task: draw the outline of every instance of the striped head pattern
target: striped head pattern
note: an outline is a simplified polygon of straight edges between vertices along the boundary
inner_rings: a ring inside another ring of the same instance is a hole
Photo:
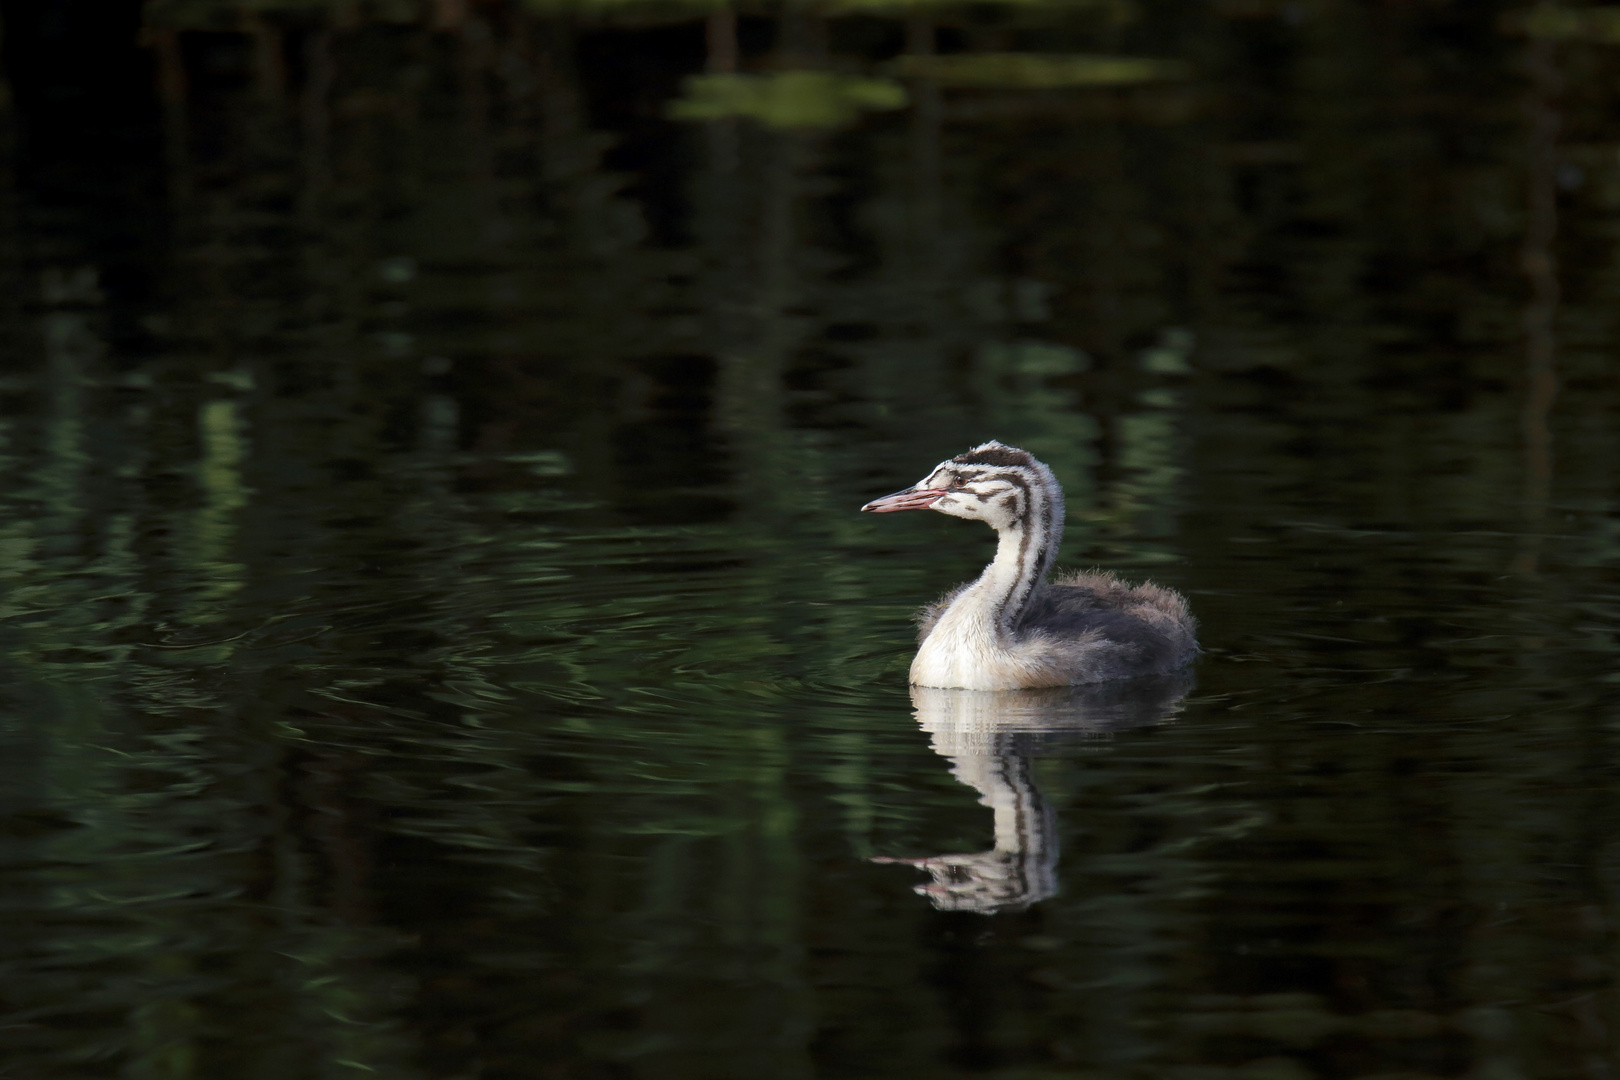
[[[952,516],[986,522],[998,531],[1019,530],[1041,549],[1043,564],[1055,558],[1065,516],[1062,490],[1050,468],[1025,451],[992,440],[939,464],[922,480],[910,488],[867,504],[862,510],[884,512],[906,509],[932,509]]]

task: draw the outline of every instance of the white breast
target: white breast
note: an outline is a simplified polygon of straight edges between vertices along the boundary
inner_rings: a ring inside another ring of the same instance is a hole
[[[965,596],[946,613],[921,645],[910,668],[910,682],[919,686],[981,690],[1019,689],[1049,684],[1032,665],[1024,661],[997,639],[993,625],[986,619],[973,617]]]

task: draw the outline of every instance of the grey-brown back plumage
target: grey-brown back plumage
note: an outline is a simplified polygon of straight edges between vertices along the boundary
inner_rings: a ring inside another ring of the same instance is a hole
[[[1045,653],[1048,664],[1070,671],[1074,683],[1084,683],[1172,672],[1187,665],[1197,654],[1196,621],[1181,594],[1150,582],[1132,586],[1111,573],[1094,571],[1058,575],[1032,599],[1015,631],[1022,648]],[[926,640],[945,611],[972,582],[962,584],[917,612],[918,644]]]

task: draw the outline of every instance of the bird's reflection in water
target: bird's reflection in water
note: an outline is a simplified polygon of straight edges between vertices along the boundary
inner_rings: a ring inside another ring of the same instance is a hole
[[[993,810],[995,845],[988,851],[913,858],[876,857],[875,862],[911,865],[929,872],[933,881],[916,887],[937,909],[991,914],[1022,910],[1058,892],[1059,843],[1054,810],[1034,781],[1033,762],[1065,741],[1159,723],[1175,715],[1194,682],[1190,674],[1183,672],[1168,676],[1044,690],[988,691],[911,687],[912,700],[919,725],[930,734],[932,748],[950,761],[953,776],[982,793],[980,802]]]

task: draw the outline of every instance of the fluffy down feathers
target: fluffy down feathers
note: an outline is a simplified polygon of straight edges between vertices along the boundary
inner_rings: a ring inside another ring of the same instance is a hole
[[[1177,592],[1149,582],[1134,586],[1105,571],[1058,575],[1032,599],[1007,646],[1021,669],[1041,673],[1026,685],[1069,685],[1172,672],[1188,664],[1197,653],[1196,623],[1184,598]],[[926,641],[946,609],[974,583],[960,585],[917,613],[919,643]]]

